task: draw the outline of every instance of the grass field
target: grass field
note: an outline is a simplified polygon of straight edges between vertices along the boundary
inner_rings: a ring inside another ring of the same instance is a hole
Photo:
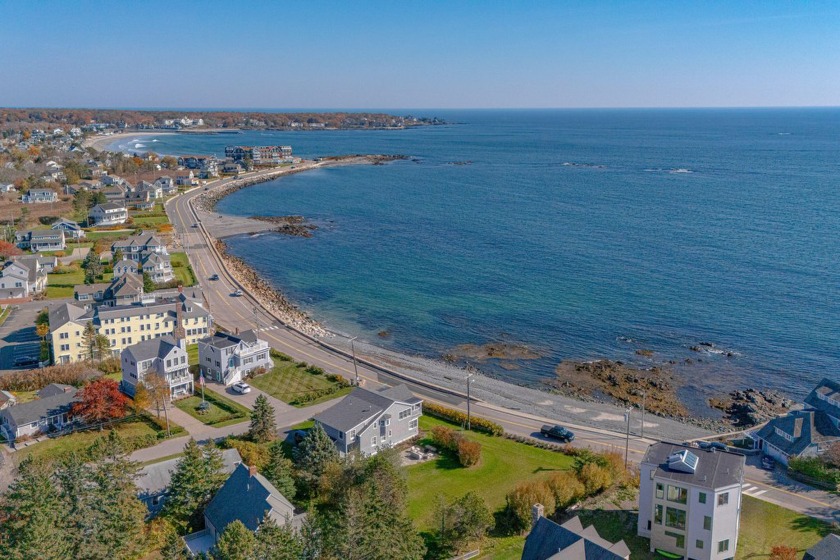
[[[90,231],[86,232],[86,239],[93,241],[101,239],[109,239],[116,240],[122,237],[126,237],[131,234],[133,230],[129,229],[121,231]]]
[[[186,253],[181,252],[171,253],[171,263],[173,268],[173,272],[178,280],[186,287],[194,286],[197,282],[197,279],[193,270],[188,260]]]
[[[170,222],[166,216],[149,216],[137,215],[133,217],[133,225],[137,227],[148,228],[154,227],[161,224],[168,223]]]
[[[200,387],[196,395],[176,401],[175,406],[205,424],[217,427],[222,427],[250,420],[250,411],[243,406],[209,389],[205,390],[205,399],[209,406],[206,411],[199,412],[197,407],[201,404]]]
[[[281,360],[274,358],[274,367],[270,372],[253,378],[250,383],[261,390],[285,402],[299,407],[308,406],[336,398],[350,392],[351,388],[344,388],[330,394],[302,404],[296,404],[292,401],[303,395],[317,391],[324,391],[338,388],[337,384],[327,379],[325,374],[315,375],[306,371],[304,367],[299,367],[298,362]]]
[[[197,365],[199,360],[198,347],[198,343],[192,344],[187,346],[188,360],[188,365]]]
[[[57,274],[53,273],[48,275],[47,286],[63,287],[74,287],[81,284],[84,284],[84,270],[77,270],[79,271],[69,273]],[[105,272],[101,280],[97,282],[110,282],[113,278],[113,273],[109,272]]]
[[[47,286],[46,293],[46,297],[49,299],[57,299],[70,298],[74,296],[74,287],[60,286]]]

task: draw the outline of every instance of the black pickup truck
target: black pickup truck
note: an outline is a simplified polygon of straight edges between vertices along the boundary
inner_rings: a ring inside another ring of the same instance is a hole
[[[548,425],[543,425],[540,430],[542,435],[564,442],[572,442],[575,438],[574,433],[564,427],[557,425],[552,426]]]

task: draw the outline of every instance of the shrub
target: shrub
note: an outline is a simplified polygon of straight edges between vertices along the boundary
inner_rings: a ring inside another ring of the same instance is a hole
[[[613,479],[608,467],[600,465],[594,462],[590,462],[583,465],[580,470],[578,476],[585,489],[587,495],[594,495],[601,492],[612,485]]]
[[[458,457],[460,464],[464,467],[470,467],[477,464],[479,462],[481,455],[481,444],[478,442],[468,440],[462,437],[458,441]]]
[[[108,358],[101,360],[97,366],[99,370],[107,374],[115,373],[119,373],[121,369],[120,359],[113,356]]]
[[[270,352],[270,356],[279,360],[284,361],[293,361],[291,357],[286,354],[283,353],[278,351],[271,347]],[[218,329],[218,324],[217,327]]]
[[[351,386],[350,381],[340,375],[336,374],[328,374],[326,377],[327,380],[336,384],[341,388],[345,388]]]
[[[544,480],[535,480],[521,483],[506,495],[506,511],[511,530],[521,532],[531,528],[531,509],[534,504],[542,504],[544,508],[544,515],[549,516],[555,512],[555,505],[553,493]]]
[[[465,426],[467,422],[467,418],[466,414],[458,410],[431,403],[424,403],[423,408],[423,412],[430,416],[439,418],[456,424]],[[504,431],[500,425],[488,420],[479,417],[471,416],[470,418],[471,430],[485,433],[496,436],[503,435]]]
[[[264,468],[268,463],[270,456],[268,447],[233,437],[227,437],[223,442],[222,446],[226,448],[235,448],[239,453],[244,463],[250,466],[255,466],[260,470]]]
[[[834,468],[818,457],[805,457],[801,458],[794,458],[789,461],[788,468],[789,470],[806,476],[827,484],[837,487],[840,483],[840,469]]]
[[[324,374],[324,370],[322,368],[312,365],[306,368],[306,372],[311,374],[314,375],[320,375]]]
[[[96,377],[97,373],[89,368],[86,363],[72,363],[45,367],[40,369],[24,370],[18,370],[0,377],[0,390],[15,391],[33,391],[41,389],[49,384],[56,383],[77,386],[81,386],[86,380]]]
[[[552,492],[555,502],[555,508],[558,510],[564,510],[578,501],[585,496],[585,488],[583,484],[572,471],[562,471],[553,474],[546,481],[547,486]]]
[[[429,438],[440,449],[450,451],[455,451],[457,448],[456,432],[450,428],[443,426],[434,426],[431,430]]]

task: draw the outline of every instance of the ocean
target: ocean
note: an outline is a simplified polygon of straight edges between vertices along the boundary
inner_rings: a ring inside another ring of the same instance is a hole
[[[221,156],[226,144],[290,144],[300,157],[362,153],[404,154],[412,158],[380,166],[338,167],[299,174],[236,192],[219,203],[218,211],[237,215],[303,215],[320,227],[311,239],[269,234],[228,239],[230,249],[331,330],[398,351],[441,359],[459,345],[501,342],[526,345],[538,355],[537,359],[469,361],[485,373],[534,387],[553,377],[555,366],[563,360],[615,359],[645,367],[671,367],[681,381],[680,396],[696,405],[723,391],[747,387],[774,388],[800,398],[823,376],[837,377],[840,370],[840,109],[691,110],[423,111],[424,116],[439,116],[454,124],[393,131],[249,132],[241,134],[160,136],[120,142],[119,149],[168,153],[214,153]]]

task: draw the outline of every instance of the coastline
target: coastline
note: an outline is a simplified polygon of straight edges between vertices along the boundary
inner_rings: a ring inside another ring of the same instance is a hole
[[[123,132],[107,135],[97,135],[86,138],[81,145],[85,148],[92,148],[97,151],[104,151],[107,146],[117,141],[132,138],[140,138],[156,136],[171,135],[178,134],[173,132],[160,131],[156,132],[147,132],[137,131],[135,132]]]

